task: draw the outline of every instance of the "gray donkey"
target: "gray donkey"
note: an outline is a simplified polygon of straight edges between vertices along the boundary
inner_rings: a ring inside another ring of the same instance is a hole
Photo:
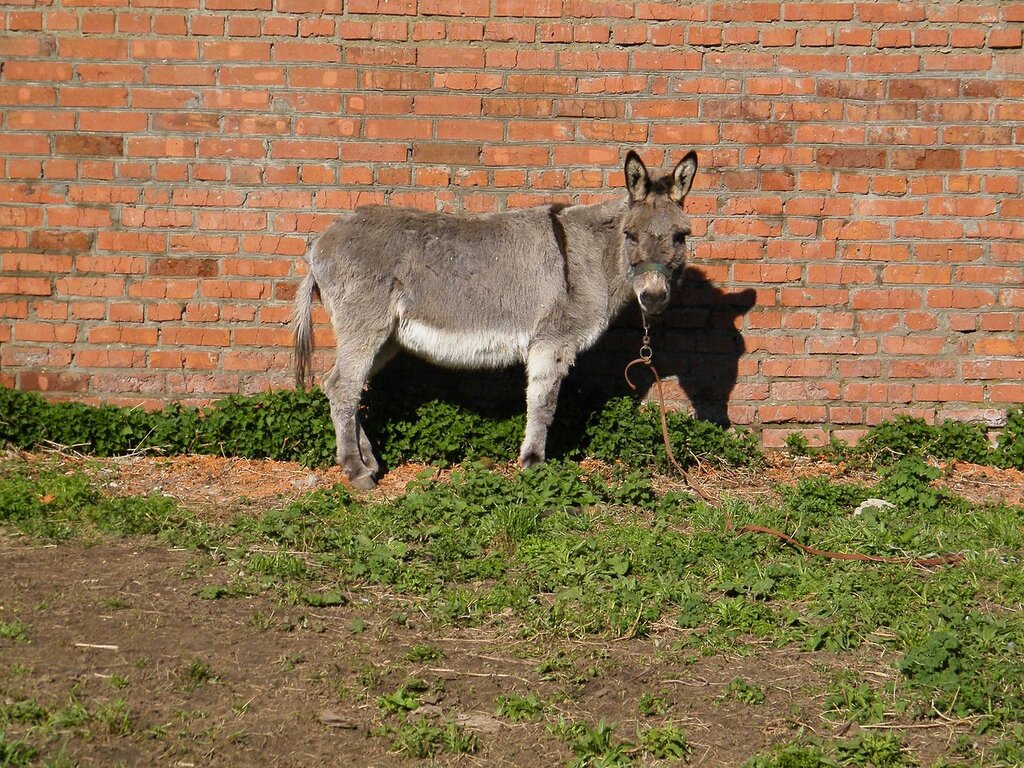
[[[615,316],[634,295],[645,315],[657,315],[668,306],[672,285],[684,267],[691,224],[682,207],[698,166],[692,150],[667,175],[652,178],[638,155],[630,149],[624,164],[627,199],[595,205],[552,205],[488,214],[426,212],[409,208],[370,206],[344,213],[313,242],[306,255],[309,268],[296,296],[293,313],[298,385],[303,388],[311,377],[313,346],[311,312],[313,293],[318,289],[336,335],[336,362],[323,383],[337,439],[337,461],[355,488],[373,488],[380,468],[357,415],[361,394],[367,381],[402,348],[440,366],[463,368],[499,368],[525,362],[527,374],[527,423],[518,462],[525,468],[544,461],[547,431],[554,415],[559,386],[579,353],[594,344]]]

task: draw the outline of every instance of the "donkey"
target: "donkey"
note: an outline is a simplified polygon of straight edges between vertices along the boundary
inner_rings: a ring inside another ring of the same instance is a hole
[[[627,199],[592,205],[549,205],[496,213],[438,213],[398,207],[368,206],[344,213],[313,242],[305,255],[309,269],[298,290],[293,309],[297,385],[302,389],[311,377],[313,347],[311,312],[314,291],[318,291],[332,323],[336,339],[336,360],[323,383],[337,440],[337,462],[357,489],[374,488],[380,467],[357,414],[361,395],[368,380],[402,348],[439,366],[459,368],[498,368],[525,363],[527,375],[527,421],[518,463],[525,469],[542,461],[560,385],[579,353],[595,344],[614,316],[634,297],[645,315],[658,315],[668,306],[672,287],[685,265],[691,224],[682,207],[698,166],[695,152],[689,151],[669,174],[652,177],[638,155],[630,149],[624,163]]]

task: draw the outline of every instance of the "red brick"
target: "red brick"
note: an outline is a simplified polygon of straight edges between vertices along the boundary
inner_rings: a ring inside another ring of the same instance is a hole
[[[158,333],[156,328],[133,327],[121,325],[115,326],[99,326],[88,329],[87,339],[90,344],[116,344],[128,346],[134,346],[138,345],[151,346],[156,345]]]
[[[480,115],[482,110],[482,101],[480,97],[476,96],[446,95],[423,95],[415,97],[412,111],[417,114],[430,115],[452,115],[467,116]]]
[[[290,347],[293,341],[291,332],[286,329],[264,328],[256,329],[237,329],[234,334],[234,344],[244,346],[273,347]]]
[[[270,292],[270,288],[268,283],[260,281],[247,281],[235,280],[231,281],[221,280],[204,280],[200,285],[200,292],[203,297],[218,298],[245,299],[255,300],[268,298]]]
[[[954,402],[982,402],[984,398],[984,387],[976,385],[944,384],[940,383],[915,383],[913,390],[915,401]]]
[[[826,420],[826,406],[814,405],[777,405],[773,406],[763,405],[758,411],[761,423],[819,423]]]
[[[416,0],[347,0],[346,9],[349,13],[359,14],[415,15],[416,11]]]
[[[0,294],[44,296],[51,295],[52,291],[51,277],[18,277],[0,276]]]
[[[949,284],[952,280],[952,267],[939,265],[899,264],[886,266],[882,271],[882,280],[886,283],[933,284]]]
[[[139,369],[145,368],[145,352],[139,349],[78,349],[75,353],[75,364],[80,368],[116,368]]]
[[[61,277],[54,282],[58,294],[73,296],[110,297],[123,295],[125,286],[125,278],[77,277]]]
[[[51,302],[38,302],[33,305],[33,315],[36,320],[67,320],[68,314],[68,302]]]
[[[1024,360],[1014,360],[1010,361],[998,360],[973,360],[962,363],[962,373],[965,379],[1002,380],[1011,381],[1024,379]]]
[[[950,288],[938,288],[927,290],[927,307],[932,308],[956,308],[960,309],[973,308],[978,308],[991,305],[995,302],[995,294],[991,291],[980,289]]]
[[[773,377],[821,377],[829,375],[831,366],[830,361],[818,358],[801,358],[791,357],[765,360],[761,365],[761,371],[764,376]]]
[[[28,315],[28,301],[14,301],[6,300],[0,302],[0,318],[18,318],[25,319]]]
[[[18,342],[67,343],[72,343],[76,341],[78,329],[75,325],[46,323],[23,321],[16,321],[14,325],[14,340]]]
[[[675,71],[700,70],[703,63],[702,54],[687,52],[638,51],[633,54],[633,64],[635,69],[642,71]]]
[[[1005,403],[1012,406],[1024,402],[1024,384],[991,384],[986,387],[989,394],[990,401],[993,403]]]
[[[24,371],[18,376],[18,388],[29,391],[76,393],[87,392],[89,385],[89,374],[61,372]]]
[[[1019,357],[1024,357],[1024,340],[1016,337],[1010,338],[998,337],[982,338],[976,342],[973,349],[974,353],[979,355],[1004,357],[1008,356]]]
[[[913,309],[922,306],[922,297],[921,292],[908,289],[883,288],[881,289],[858,289],[852,292],[851,305],[854,309]]]
[[[218,262],[214,259],[192,258],[161,258],[149,262],[149,274],[157,276],[196,277],[211,277],[218,274]]]
[[[925,20],[925,12],[922,4],[907,2],[879,2],[877,3],[856,3],[856,10],[857,16],[862,22],[873,23],[913,22]]]
[[[479,163],[481,149],[479,145],[462,144],[430,143],[425,142],[413,144],[413,161],[417,163],[455,165],[475,165]]]
[[[134,303],[112,303],[109,308],[108,319],[112,322],[126,322],[141,323],[144,318],[144,311],[141,305]]]
[[[200,370],[215,370],[221,355],[215,352],[202,352],[171,350],[158,350],[150,353],[148,359],[149,366],[153,368]]]
[[[495,0],[493,14],[499,16],[560,17],[562,14],[562,0]]]
[[[183,316],[188,323],[216,322],[221,319],[221,308],[218,304],[208,303],[199,304],[191,301],[184,309],[184,315],[179,307],[179,316]]]
[[[225,61],[236,62],[241,61],[262,62],[270,60],[271,47],[269,43],[246,42],[231,40],[224,41],[204,41],[202,45],[203,59],[207,61]]]
[[[56,254],[16,253],[5,253],[0,255],[0,263],[5,272],[38,272],[67,273],[71,271],[72,265],[72,257],[68,255]]]
[[[164,326],[160,332],[160,344],[167,345],[202,346],[226,347],[230,343],[231,331],[227,329],[201,328],[179,328]]]
[[[776,28],[774,29],[765,29],[761,37],[761,42],[764,47],[790,47],[796,45],[797,35],[797,30],[792,28]]]
[[[1022,31],[1017,28],[994,28],[989,31],[987,42],[988,47],[995,49],[1016,48],[1022,48]]]
[[[749,2],[745,3],[716,3],[711,5],[711,12],[710,16],[712,21],[771,22],[781,20],[781,3],[761,2]]]
[[[341,50],[337,44],[304,42],[300,43],[284,42],[276,42],[273,47],[273,61],[311,62],[332,63],[341,61]]]
[[[857,167],[880,168],[885,166],[886,158],[886,153],[883,149],[855,148],[842,148],[833,148],[819,149],[817,153],[818,162],[822,165],[828,167]]]

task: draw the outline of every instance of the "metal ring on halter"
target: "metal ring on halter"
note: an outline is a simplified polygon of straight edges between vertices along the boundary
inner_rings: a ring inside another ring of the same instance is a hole
[[[649,344],[644,344],[640,347],[639,354],[639,358],[646,364],[650,365],[653,357],[653,350]]]

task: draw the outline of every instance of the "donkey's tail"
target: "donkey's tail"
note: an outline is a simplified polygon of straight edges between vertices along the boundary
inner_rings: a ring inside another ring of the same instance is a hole
[[[310,271],[303,279],[294,300],[292,315],[292,327],[294,335],[295,367],[296,385],[298,389],[305,389],[312,384],[312,362],[314,346],[312,328],[312,301],[313,293],[318,287],[314,276]]]

